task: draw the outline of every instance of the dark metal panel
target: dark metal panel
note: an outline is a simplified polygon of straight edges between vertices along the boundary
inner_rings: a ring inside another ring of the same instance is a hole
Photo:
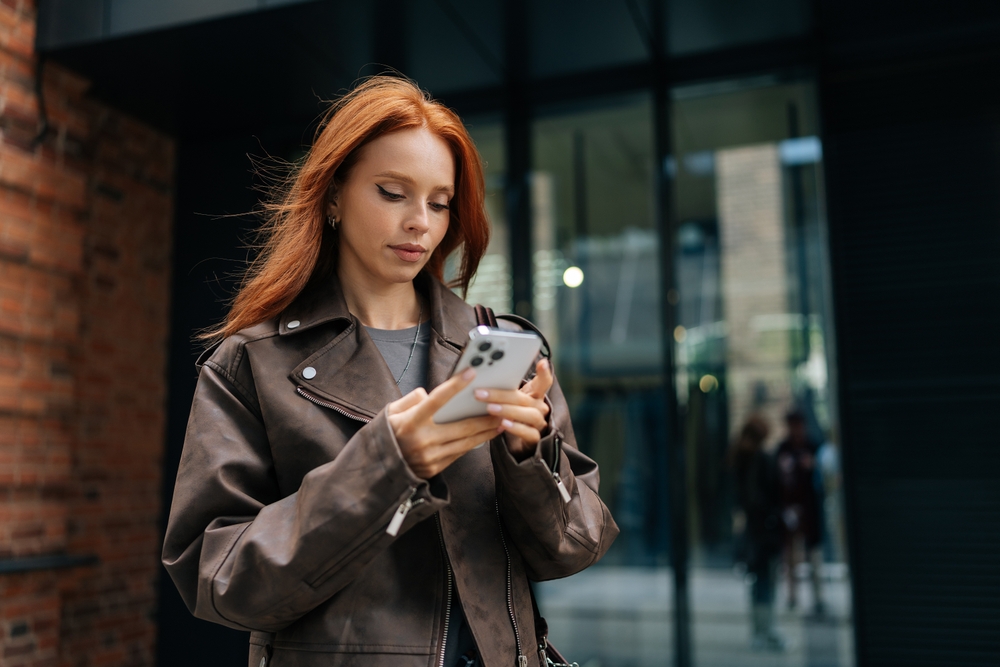
[[[505,6],[504,24],[505,32],[505,107],[504,112],[507,160],[506,213],[509,227],[512,286],[512,300],[516,314],[530,318],[532,312],[533,272],[530,197],[531,149],[531,116],[526,91],[528,77],[529,55],[527,45],[528,17],[526,0],[509,0]]]
[[[821,70],[830,237],[837,321],[838,365],[858,660],[860,667],[905,665],[950,666],[1000,664],[1000,578],[1000,455],[995,445],[1000,426],[1000,361],[994,335],[1000,320],[1000,201],[1000,93],[992,83],[1000,72],[1000,51],[973,40],[961,48],[952,41],[923,39],[934,32],[932,15],[926,10],[890,26],[884,9],[855,2],[825,2],[822,25],[828,41]],[[944,36],[965,30],[954,11],[944,8],[937,31]],[[863,27],[862,15],[879,26],[878,43]],[[893,45],[903,41],[911,46],[903,58]]]
[[[683,436],[677,396],[675,347],[672,333],[677,323],[676,299],[671,298],[676,292],[675,257],[674,182],[666,166],[668,158],[672,155],[673,119],[670,91],[673,72],[672,64],[668,59],[670,48],[666,0],[649,0],[650,28],[649,45],[652,74],[656,177],[657,225],[661,272],[660,301],[664,399],[663,412],[667,426],[665,435],[669,493],[670,553],[673,576],[673,638],[675,667],[689,667],[693,664],[690,589],[688,573],[691,544],[688,518],[690,514],[685,440]]]
[[[41,50],[59,49],[75,45],[103,40],[144,31],[151,31],[248,12],[258,11],[291,4],[314,0],[40,0],[38,11],[40,28],[37,34],[37,43]]]

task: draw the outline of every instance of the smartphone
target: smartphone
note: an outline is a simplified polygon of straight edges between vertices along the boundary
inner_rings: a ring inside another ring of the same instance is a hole
[[[488,414],[487,404],[476,399],[473,392],[478,388],[511,390],[518,388],[537,358],[541,345],[541,338],[533,332],[513,332],[482,326],[478,326],[469,332],[469,339],[454,369],[453,375],[460,374],[470,367],[476,370],[476,378],[438,410],[433,417],[434,423],[446,423]]]

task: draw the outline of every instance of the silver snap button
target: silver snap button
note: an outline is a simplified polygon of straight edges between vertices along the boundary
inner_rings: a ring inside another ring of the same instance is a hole
[[[288,322],[286,326],[287,326],[288,329],[294,329],[300,326],[300,321],[298,320],[293,320]]]
[[[317,372],[314,367],[307,367],[303,369],[302,374],[305,379],[312,379],[316,376]]]

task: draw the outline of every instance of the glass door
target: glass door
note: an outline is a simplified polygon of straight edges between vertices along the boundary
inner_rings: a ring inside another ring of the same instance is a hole
[[[846,566],[833,369],[833,349],[821,173],[822,161],[814,87],[809,83],[782,83],[764,78],[674,90],[671,172],[674,184],[675,258],[677,325],[672,334],[676,345],[677,385],[687,468],[687,509],[691,548],[689,573],[694,663],[700,666],[769,665],[851,665],[853,660],[849,574]]]
[[[601,492],[622,532],[602,562],[568,581],[545,582],[537,587],[540,606],[550,626],[552,639],[582,665],[663,665],[672,659],[671,615],[673,592],[668,560],[669,546],[660,306],[660,278],[654,190],[654,149],[651,99],[644,94],[543,110],[533,124],[532,221],[534,264],[534,317],[553,346],[556,372],[569,403],[579,447],[601,465]]]

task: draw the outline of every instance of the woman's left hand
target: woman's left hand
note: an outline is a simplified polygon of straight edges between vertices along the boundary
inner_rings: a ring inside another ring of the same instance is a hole
[[[541,433],[548,424],[549,407],[545,400],[546,394],[553,384],[553,375],[550,361],[543,359],[537,362],[535,376],[518,390],[495,390],[477,389],[474,394],[477,399],[488,404],[488,413],[503,418],[497,432],[507,432],[507,448],[516,459],[521,460],[531,455],[541,438]]]

